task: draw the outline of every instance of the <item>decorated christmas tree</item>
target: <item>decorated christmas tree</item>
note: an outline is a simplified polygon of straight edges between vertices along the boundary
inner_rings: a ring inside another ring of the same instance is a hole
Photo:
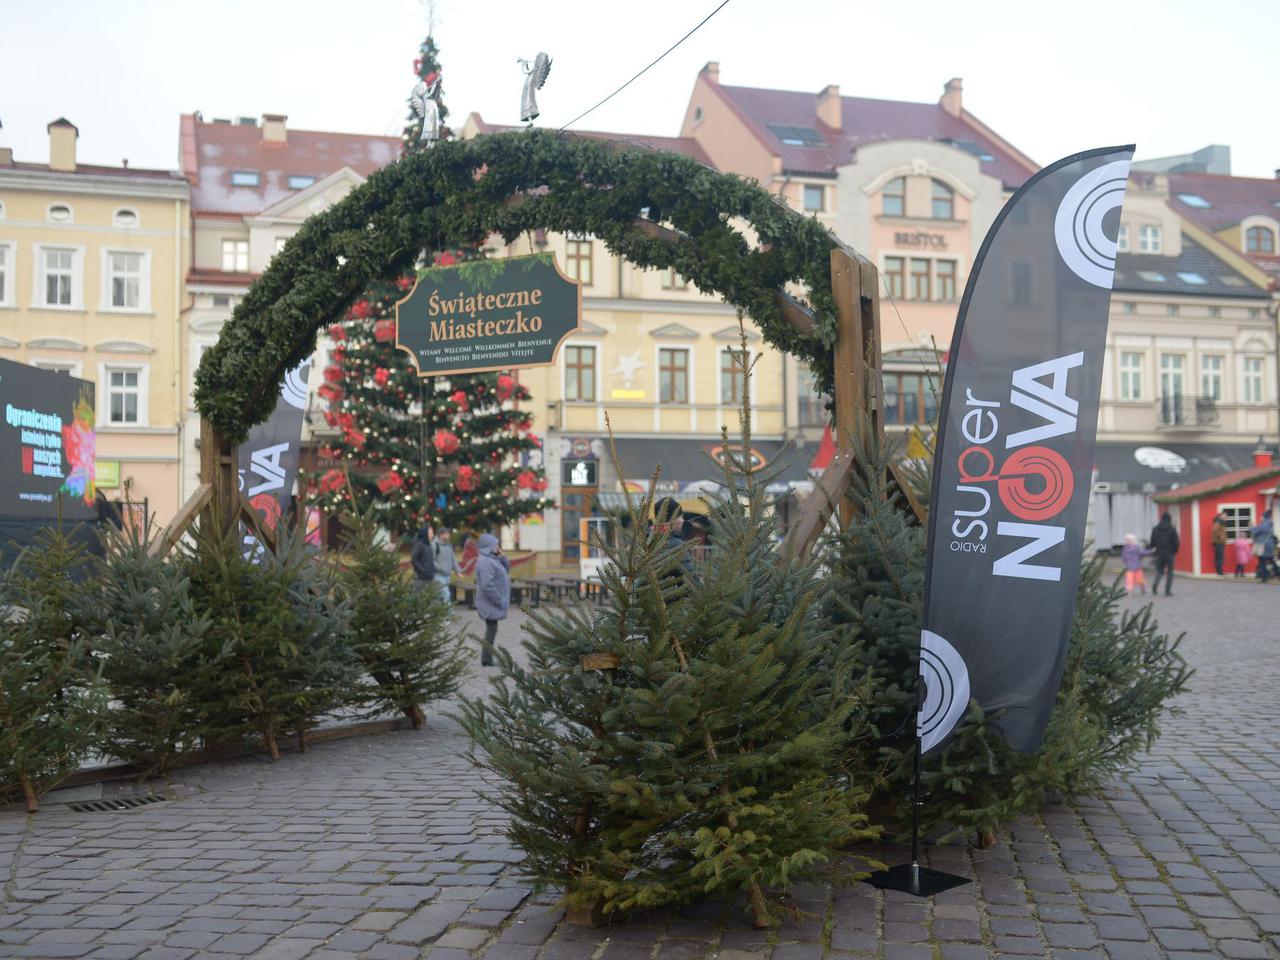
[[[335,345],[318,394],[327,402],[326,422],[340,433],[322,453],[341,460],[344,465],[312,479],[311,503],[329,512],[364,511],[370,503],[380,524],[403,535],[421,525],[487,530],[542,511],[552,504],[540,495],[548,486],[540,469],[527,464],[527,454],[540,446],[540,439],[530,432],[529,393],[510,372],[500,372],[420,378],[408,355],[395,347],[395,303],[412,289],[414,277],[407,276],[368,292],[329,333]],[[435,136],[446,136],[441,70],[433,38],[427,37],[414,64],[419,81],[409,99],[409,118],[403,136],[405,153],[432,148]],[[441,268],[480,257],[477,250],[424,251],[423,262]]]

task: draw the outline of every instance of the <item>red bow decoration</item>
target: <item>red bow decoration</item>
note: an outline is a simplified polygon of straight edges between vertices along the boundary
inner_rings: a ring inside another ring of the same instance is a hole
[[[389,470],[379,477],[376,484],[380,492],[385,495],[390,493],[394,490],[403,488],[404,484],[404,479],[399,473],[393,470]]]
[[[339,457],[339,453],[333,448],[327,445],[322,445],[318,450],[318,456],[322,458],[331,459]]]
[[[548,480],[544,477],[538,479],[531,488],[537,492],[541,492],[546,490],[548,486]]]
[[[334,364],[325,368],[323,375],[325,381],[331,383],[339,383],[343,378],[342,366]]]
[[[374,382],[380,386],[385,386],[388,381],[390,373],[388,369],[379,367],[374,370]]]
[[[350,311],[351,316],[356,319],[364,319],[370,317],[372,310],[372,306],[368,299],[362,299],[354,303]]]
[[[450,251],[443,251],[435,254],[434,261],[434,266],[450,266],[455,265],[458,261],[457,256]]]
[[[337,427],[337,415],[331,410],[324,410],[324,418],[327,424],[331,427]]]
[[[393,320],[388,319],[375,322],[374,333],[375,339],[380,342],[389,342],[395,339],[395,324]]]
[[[341,399],[343,395],[343,389],[331,382],[326,382],[319,387],[316,392],[321,397],[334,404]]]
[[[531,470],[524,470],[517,475],[516,484],[519,489],[526,490],[532,489],[537,481],[536,475]]]
[[[467,396],[463,390],[460,389],[455,391],[451,394],[450,399],[458,406],[459,412],[468,412],[470,408]]]
[[[472,467],[464,465],[459,468],[457,474],[457,487],[459,491],[466,492],[473,492],[476,486],[476,481],[475,472]]]
[[[320,478],[319,485],[321,492],[330,493],[339,489],[344,485],[345,479],[344,475],[339,469],[331,469]]]
[[[450,431],[441,429],[436,431],[433,437],[432,443],[439,455],[448,455],[457,451],[460,445],[460,441],[457,435]]]
[[[346,329],[340,324],[335,323],[329,327],[329,334],[331,338],[336,341],[342,341],[346,339]]]
[[[409,277],[401,277],[396,282],[398,289],[402,291],[408,290],[413,284],[413,279]]]
[[[344,431],[344,438],[354,447],[358,449],[363,448],[366,441],[366,437],[364,433],[358,430],[349,428]]]

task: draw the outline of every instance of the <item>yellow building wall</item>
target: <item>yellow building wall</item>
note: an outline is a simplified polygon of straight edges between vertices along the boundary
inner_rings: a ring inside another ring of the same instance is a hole
[[[179,337],[179,326],[188,261],[188,217],[186,200],[27,189],[0,186],[0,243],[13,244],[15,256],[7,274],[14,287],[12,306],[0,307],[0,356],[25,363],[53,363],[75,365],[74,374],[97,385],[98,460],[119,460],[121,484],[128,480],[132,499],[147,498],[149,510],[165,523],[178,509]],[[79,281],[71,309],[37,305],[39,245],[70,247],[79,251]],[[149,257],[143,311],[113,311],[104,283],[105,251],[142,251]],[[145,370],[145,425],[111,426],[103,380],[108,364]],[[73,210],[71,222],[50,222],[48,211],[51,204],[65,204]],[[138,213],[135,227],[116,227],[113,216],[123,207]],[[104,489],[107,498],[123,497],[124,489]]]

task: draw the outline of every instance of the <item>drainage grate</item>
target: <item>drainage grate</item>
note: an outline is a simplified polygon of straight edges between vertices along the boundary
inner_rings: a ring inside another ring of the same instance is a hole
[[[144,795],[108,800],[99,800],[69,804],[69,809],[78,812],[109,812],[126,810],[165,801],[166,797],[159,795]]]

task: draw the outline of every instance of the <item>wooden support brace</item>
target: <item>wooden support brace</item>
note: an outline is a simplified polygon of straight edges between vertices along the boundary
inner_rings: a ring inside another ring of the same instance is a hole
[[[788,555],[792,557],[803,557],[807,555],[823,531],[830,515],[842,499],[849,485],[855,465],[853,451],[844,450],[837,452],[816,483],[815,488],[801,503],[798,516],[789,533],[785,544]]]
[[[152,543],[148,551],[151,556],[156,557],[164,556],[173,548],[212,499],[213,495],[213,485],[206,482],[200,484],[179,511],[161,536]]]
[[[274,552],[277,545],[275,533],[266,526],[261,515],[243,493],[238,491],[238,497],[239,517],[247,524],[254,535],[266,548]]]

